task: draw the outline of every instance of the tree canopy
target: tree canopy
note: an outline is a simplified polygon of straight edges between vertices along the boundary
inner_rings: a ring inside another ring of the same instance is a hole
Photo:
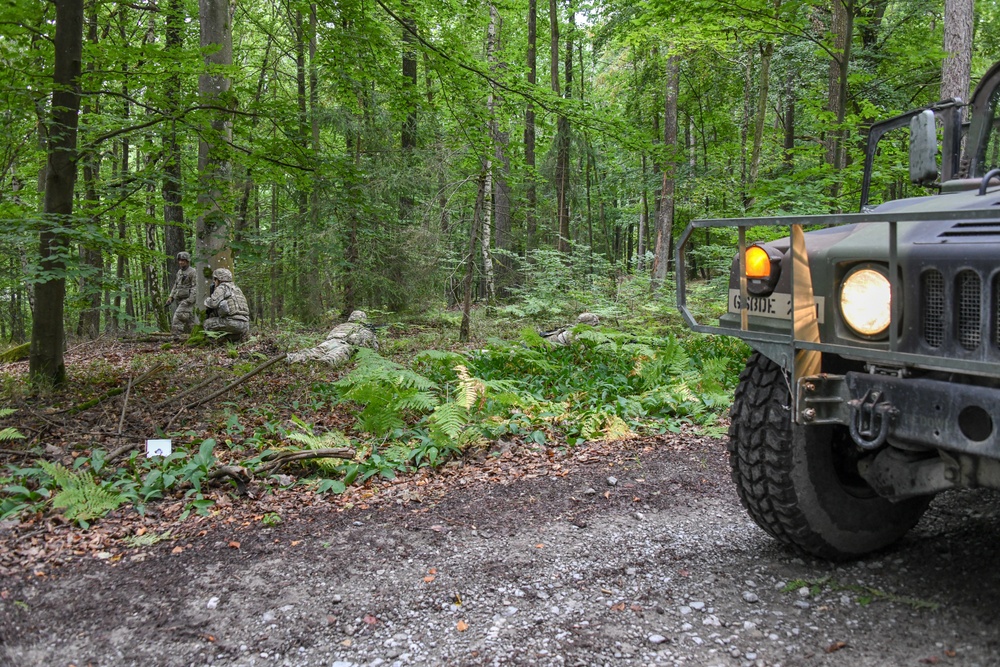
[[[599,281],[673,269],[669,251],[674,233],[693,218],[856,209],[866,126],[879,119],[934,101],[941,91],[946,9],[944,0],[633,0],[468,2],[411,0],[219,3],[215,0],[86,1],[79,26],[64,20],[83,0],[11,1],[0,8],[0,108],[7,130],[0,139],[0,339],[21,343],[52,298],[66,304],[55,316],[72,335],[167,327],[163,303],[181,251],[193,252],[197,267],[231,265],[258,322],[311,321],[359,307],[396,311],[460,302],[466,273],[471,299],[516,301],[540,254],[555,248]],[[998,10],[990,3],[975,4],[970,59],[972,86],[996,56]],[[901,145],[888,143],[882,152],[900,151],[874,174],[873,200],[897,197],[909,191]],[[48,206],[53,157],[69,157],[80,173],[70,188],[71,214]],[[719,234],[696,242],[690,270],[709,278],[729,261]],[[61,27],[82,33],[78,74],[60,75]],[[79,90],[78,137],[72,153],[64,145],[68,102]],[[211,18],[230,32],[231,58],[223,41],[204,37],[213,6],[232,15]],[[50,291],[52,281],[64,281],[65,296]]]

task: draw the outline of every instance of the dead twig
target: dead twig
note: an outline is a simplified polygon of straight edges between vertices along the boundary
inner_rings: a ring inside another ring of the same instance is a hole
[[[214,382],[219,379],[220,375],[218,373],[213,374],[207,379],[181,392],[154,405],[153,408],[158,409],[170,404]]]
[[[50,426],[61,427],[65,426],[65,424],[56,423],[48,419],[44,416],[34,411],[29,408],[24,408],[27,412],[36,418],[46,423]]]
[[[187,408],[193,408],[198,407],[218,397],[227,392],[274,364],[286,358],[288,353],[282,353],[282,354],[272,358],[247,373],[223,388],[205,398],[196,401],[185,406]]]
[[[39,453],[28,450],[18,450],[0,449],[0,454],[4,454],[16,456],[30,457],[31,456],[39,456]]]
[[[293,461],[321,458],[336,458],[349,460],[355,458],[356,452],[353,448],[326,448],[328,449],[300,450],[277,452],[263,458],[270,462],[260,468],[259,472],[265,474],[272,473],[282,466]]]
[[[122,431],[127,407],[132,386],[133,386],[133,379],[130,378],[126,390],[117,431],[117,435],[121,435]]]

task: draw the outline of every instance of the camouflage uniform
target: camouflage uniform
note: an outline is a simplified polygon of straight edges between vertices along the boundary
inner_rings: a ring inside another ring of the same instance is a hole
[[[214,311],[215,315],[205,320],[203,327],[205,331],[218,331],[225,332],[230,340],[239,341],[249,333],[249,308],[244,294],[232,281],[232,273],[226,269],[216,269],[213,273],[213,278],[220,282],[205,301],[204,305],[207,311]]]
[[[189,333],[194,322],[194,308],[196,297],[196,270],[189,264],[187,268],[178,269],[174,285],[169,295],[169,299],[178,303],[172,318],[171,327],[171,334],[178,335]],[[184,259],[190,261],[190,256],[185,251],[177,255],[177,260]]]
[[[322,361],[333,366],[338,366],[346,362],[353,354],[357,347],[366,347],[378,350],[378,344],[374,332],[365,325],[368,316],[362,311],[358,310],[351,313],[347,322],[334,327],[327,336],[325,341],[312,348],[288,354],[288,361],[292,363],[310,360]]]
[[[573,338],[572,327],[567,326],[548,332],[542,334],[543,339],[549,343],[556,346],[564,346],[569,344]],[[599,325],[599,319],[597,315],[589,312],[584,312],[579,315],[577,319],[577,325],[585,325],[595,327]]]

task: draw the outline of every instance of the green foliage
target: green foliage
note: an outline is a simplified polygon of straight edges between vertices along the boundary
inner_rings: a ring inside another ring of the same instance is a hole
[[[50,498],[50,492],[42,483],[47,480],[44,471],[40,468],[22,468],[10,465],[7,469],[6,474],[0,476],[0,483],[7,484],[0,489],[0,520],[20,515],[23,511],[40,509]]]
[[[61,465],[40,460],[36,463],[50,477],[59,491],[52,499],[52,507],[64,509],[67,518],[87,528],[89,521],[99,518],[118,507],[126,500],[126,496],[112,489],[110,485],[99,483],[90,471],[73,471]]]
[[[7,442],[15,440],[24,439],[24,435],[19,432],[15,427],[5,427],[0,429],[0,443]],[[13,415],[17,411],[9,408],[0,408],[0,419]]]
[[[293,432],[286,435],[287,439],[303,444],[306,449],[314,450],[343,447],[352,447],[352,442],[341,431],[331,430],[319,435],[315,434],[312,427],[294,415],[292,419],[304,432]],[[335,459],[323,458],[303,460],[305,464],[313,466],[325,472],[336,472],[340,467]]]
[[[358,366],[349,374],[334,384],[342,390],[342,398],[364,405],[357,419],[358,429],[381,439],[405,426],[404,413],[432,410],[439,401],[430,391],[437,388],[437,384],[417,373],[381,356],[372,350],[361,348],[357,355]]]

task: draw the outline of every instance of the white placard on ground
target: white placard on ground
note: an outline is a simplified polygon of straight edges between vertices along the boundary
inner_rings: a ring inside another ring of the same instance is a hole
[[[167,456],[171,454],[171,439],[151,439],[146,441],[146,457],[157,456]]]

